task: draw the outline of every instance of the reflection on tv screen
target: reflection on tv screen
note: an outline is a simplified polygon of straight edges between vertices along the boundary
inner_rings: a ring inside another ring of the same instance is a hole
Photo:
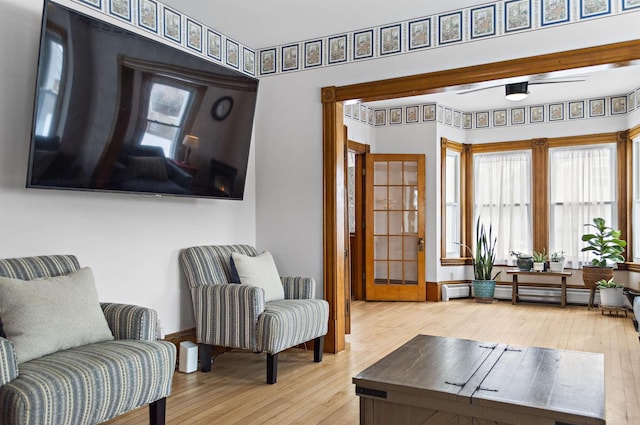
[[[45,7],[41,41],[27,186],[41,188],[111,191],[236,199],[243,198],[258,84],[255,79],[205,59],[53,3],[49,1]]]

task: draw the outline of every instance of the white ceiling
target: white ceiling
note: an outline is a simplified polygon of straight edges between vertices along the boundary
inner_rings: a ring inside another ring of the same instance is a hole
[[[595,98],[616,95],[625,94],[640,86],[640,65],[620,67],[593,67],[543,75],[535,75],[527,77],[492,81],[469,86],[449,87],[442,93],[393,100],[392,104],[398,106],[434,102],[439,103],[468,112],[520,106],[536,105],[574,100]],[[526,100],[515,102],[506,100],[504,84],[519,81],[529,81],[529,95]],[[388,106],[390,101],[368,103],[373,109]],[[480,87],[492,87],[464,94],[459,92]],[[534,82],[543,82],[545,81],[557,81],[550,84],[530,84]],[[562,83],[558,81],[573,81]]]
[[[486,0],[276,0],[163,0],[163,3],[253,49],[276,46],[382,25],[488,3]],[[505,100],[503,86],[466,94],[455,93],[472,87],[458,87],[442,93],[399,100],[369,103],[373,107],[379,108],[391,105],[403,105],[436,102],[465,111],[471,111],[550,103],[571,100],[593,98],[627,93],[640,85],[640,63],[633,66],[617,68],[595,68],[560,74],[531,76],[526,80],[531,81],[563,77],[581,79],[586,81],[558,84],[530,85],[528,99],[516,103]],[[522,81],[522,79],[490,82],[486,85]]]

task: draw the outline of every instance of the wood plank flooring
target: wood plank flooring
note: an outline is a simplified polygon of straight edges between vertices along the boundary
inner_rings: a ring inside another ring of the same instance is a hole
[[[351,381],[352,377],[417,334],[428,334],[518,345],[605,353],[606,414],[608,425],[640,425],[640,344],[630,317],[602,315],[598,310],[589,310],[584,306],[570,306],[564,309],[554,305],[528,304],[513,305],[505,301],[482,305],[466,299],[435,303],[355,302],[352,306],[352,334],[347,336],[347,350],[334,355],[325,353],[323,363],[313,363],[313,350],[292,349],[279,354],[278,383],[270,386],[265,383],[265,355],[233,350],[218,357],[210,373],[175,374],[172,394],[167,400],[167,424],[357,424],[359,420],[358,399]],[[113,419],[109,424],[148,424],[148,411],[145,407]]]

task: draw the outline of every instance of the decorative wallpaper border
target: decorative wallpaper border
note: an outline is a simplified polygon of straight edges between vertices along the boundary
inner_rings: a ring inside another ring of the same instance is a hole
[[[640,0],[500,0],[480,5],[378,26],[277,46],[258,49],[259,76],[269,76],[291,72],[379,58],[392,55],[404,54],[484,39],[505,36],[526,31],[540,30],[559,25],[570,24],[621,13],[640,11]]]
[[[483,111],[463,111],[436,103],[430,103],[374,109],[362,103],[348,104],[344,106],[344,116],[374,127],[434,122],[466,130],[482,129],[531,124],[537,124],[626,115],[640,108],[640,86],[629,93],[625,94],[528,106],[520,106]]]
[[[231,38],[178,11],[155,0],[71,0],[77,3],[96,9],[109,16],[139,28],[145,32],[159,36],[170,44],[178,45],[186,49],[191,53],[219,64],[239,71],[252,77],[256,77],[256,54],[254,50]]]
[[[640,12],[640,0],[501,0],[471,7],[353,31],[255,50],[156,0],[70,0],[76,3],[98,10],[107,15],[160,37],[170,44],[177,44],[194,54],[253,77],[262,77],[402,54],[535,30],[628,12]]]

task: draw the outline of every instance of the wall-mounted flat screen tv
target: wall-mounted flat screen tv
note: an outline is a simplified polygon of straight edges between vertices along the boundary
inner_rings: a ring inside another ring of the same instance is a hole
[[[49,1],[45,2],[38,67],[36,94],[27,181],[27,187],[78,190],[127,192],[144,194],[233,199],[243,199],[258,85],[258,80],[193,54]]]

